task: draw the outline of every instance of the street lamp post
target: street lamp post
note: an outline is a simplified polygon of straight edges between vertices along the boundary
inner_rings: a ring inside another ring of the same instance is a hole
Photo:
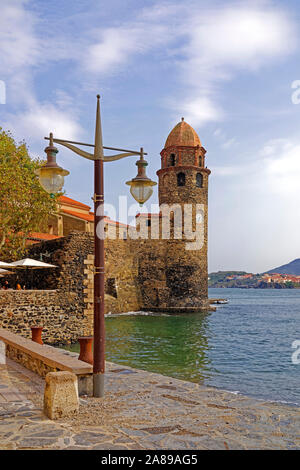
[[[61,191],[64,183],[64,177],[70,173],[58,166],[56,162],[56,155],[59,151],[53,146],[54,142],[68,148],[77,154],[94,162],[94,253],[95,257],[94,268],[94,340],[93,363],[93,397],[104,397],[105,350],[104,294],[104,267],[105,263],[104,242],[105,237],[104,224],[104,180],[103,163],[114,161],[130,156],[139,155],[140,159],[135,163],[138,167],[138,173],[136,177],[126,183],[131,187],[130,192],[137,202],[141,205],[149,199],[152,194],[155,183],[148,178],[145,170],[147,163],[144,158],[145,153],[142,148],[138,151],[128,150],[110,147],[103,147],[102,138],[100,107],[100,96],[97,94],[97,103],[95,137],[95,144],[89,144],[53,138],[53,134],[44,138],[50,141],[45,150],[47,157],[47,162],[40,169],[36,170],[40,183],[45,190],[51,194]],[[104,156],[103,149],[121,151],[122,153],[111,156]],[[86,152],[74,145],[75,144],[95,148],[93,153]]]

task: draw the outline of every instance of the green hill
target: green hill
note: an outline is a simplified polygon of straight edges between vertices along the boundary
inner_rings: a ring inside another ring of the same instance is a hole
[[[228,276],[230,276],[237,275],[235,276],[247,274],[246,272],[242,271],[219,271],[217,272],[213,272],[209,274],[209,280],[208,285],[210,286],[215,285],[215,284],[224,282]]]

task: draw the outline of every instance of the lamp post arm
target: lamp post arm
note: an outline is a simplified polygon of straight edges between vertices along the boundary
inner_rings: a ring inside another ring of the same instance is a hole
[[[104,156],[104,162],[109,162],[118,160],[131,156],[135,156],[138,154],[136,153],[132,153],[128,152],[128,153],[117,154],[112,156]]]
[[[72,141],[68,141],[60,139],[57,139],[53,138],[53,142],[62,145],[66,147],[75,153],[87,159],[94,161],[95,159],[94,152],[93,154],[85,151],[75,146]],[[106,162],[117,161],[117,160],[125,158],[129,156],[134,156],[141,155],[141,152],[133,151],[127,151],[124,149],[111,148],[112,150],[123,150],[126,152],[124,153],[118,154],[111,156],[104,156],[102,161]],[[95,145],[80,143],[79,144],[93,147]],[[46,137],[44,138],[47,140],[50,138]],[[111,149],[107,147],[106,147],[103,147],[109,149]],[[143,153],[144,156],[147,153]]]
[[[53,142],[57,143],[66,147],[73,151],[75,153],[87,159],[91,160],[95,160],[94,154],[92,154],[81,149],[71,144],[64,141],[60,141],[59,139],[53,139]]]
[[[90,144],[76,141],[72,141],[63,139],[53,139],[53,136],[52,138],[52,142],[61,143],[67,142],[65,143],[67,143],[80,145],[90,147],[94,147],[94,144]],[[141,155],[141,152],[126,149],[111,147],[103,146],[103,149],[109,150],[113,150],[126,152],[130,152],[137,155]],[[50,140],[50,138],[48,137],[44,137],[45,140]],[[145,152],[143,152],[143,155],[149,155]]]

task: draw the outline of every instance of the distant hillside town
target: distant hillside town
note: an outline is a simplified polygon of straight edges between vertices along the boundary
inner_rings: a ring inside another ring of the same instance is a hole
[[[221,271],[209,274],[209,287],[249,288],[300,288],[300,275],[299,271],[300,265],[300,258],[290,263],[261,274],[256,274],[239,271]]]

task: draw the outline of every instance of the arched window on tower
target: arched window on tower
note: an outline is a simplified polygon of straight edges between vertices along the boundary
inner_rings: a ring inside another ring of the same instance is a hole
[[[204,187],[203,186],[203,175],[201,173],[197,173],[196,178],[196,186],[200,188]]]
[[[181,173],[183,172],[177,174],[177,186],[185,186],[185,179],[186,181],[185,173]]]
[[[198,161],[199,167],[202,167],[203,163],[202,162],[202,157],[200,154],[198,158],[199,158],[199,163]]]
[[[176,162],[176,156],[173,152],[170,156],[170,166],[175,166]]]

